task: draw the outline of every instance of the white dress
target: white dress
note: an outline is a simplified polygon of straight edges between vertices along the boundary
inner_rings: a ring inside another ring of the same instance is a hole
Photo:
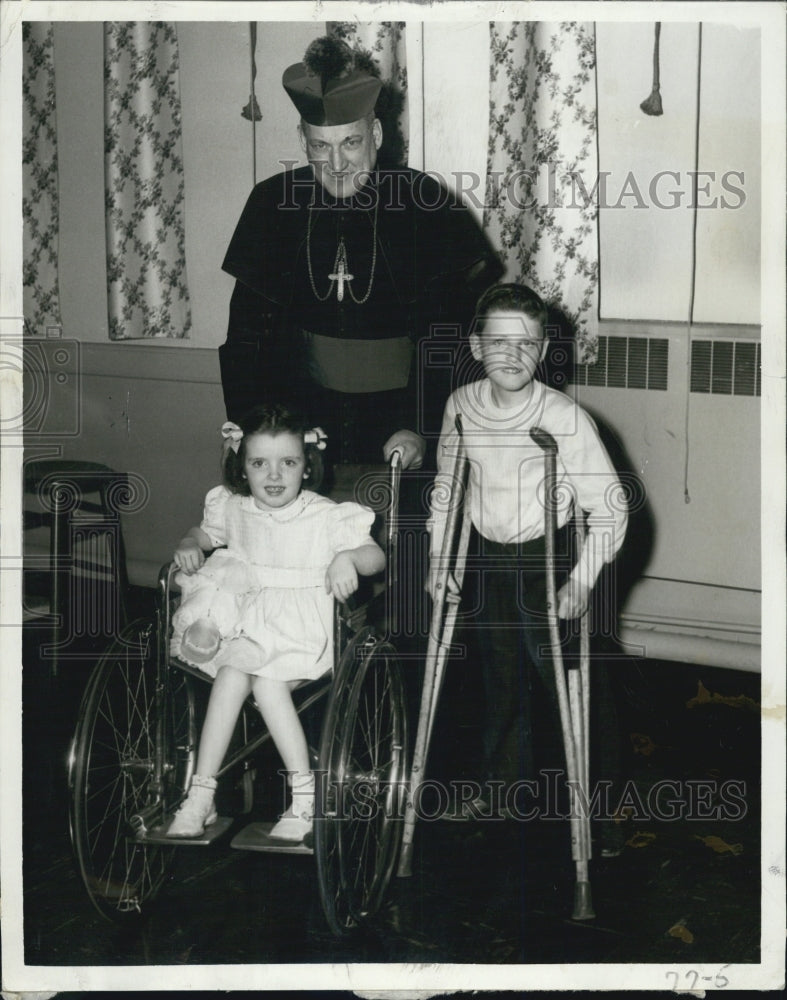
[[[375,514],[354,502],[338,503],[304,489],[292,504],[280,510],[259,509],[252,497],[239,496],[220,485],[207,493],[201,530],[219,547],[195,574],[180,573],[175,577],[184,596],[173,618],[172,654],[182,657],[181,640],[185,628],[198,618],[212,618],[223,639],[217,655],[209,662],[195,665],[213,677],[220,665],[227,661],[228,640],[245,637],[260,646],[258,662],[232,664],[250,673],[285,681],[318,678],[333,667],[333,597],[325,591],[325,572],[336,553],[372,542],[370,531]]]

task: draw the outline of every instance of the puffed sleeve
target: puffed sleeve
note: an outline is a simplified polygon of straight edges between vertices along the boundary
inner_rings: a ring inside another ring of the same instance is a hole
[[[225,545],[227,541],[226,524],[226,505],[232,494],[224,485],[212,488],[206,496],[202,521],[200,527],[217,547]]]
[[[370,534],[371,528],[374,521],[374,512],[354,502],[344,502],[336,505],[330,510],[329,541],[331,550],[335,553],[346,550],[357,548],[373,541]]]

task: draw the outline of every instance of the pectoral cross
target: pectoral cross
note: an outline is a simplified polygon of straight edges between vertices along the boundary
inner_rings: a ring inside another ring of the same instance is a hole
[[[344,283],[352,281],[354,276],[347,271],[347,260],[345,244],[343,239],[341,239],[337,251],[334,268],[334,273],[328,274],[329,280],[337,282],[337,301],[342,302],[344,295]]]

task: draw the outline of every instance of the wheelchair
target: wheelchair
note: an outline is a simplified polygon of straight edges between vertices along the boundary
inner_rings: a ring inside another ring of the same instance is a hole
[[[170,878],[176,852],[187,842],[165,837],[170,818],[185,797],[194,771],[198,738],[196,685],[212,682],[204,673],[169,654],[170,621],[177,604],[174,564],[166,564],[159,573],[154,616],[129,623],[96,664],[83,696],[68,760],[71,841],[81,881],[98,913],[111,920],[124,921],[144,915]],[[388,637],[388,595],[393,595],[397,558],[397,518],[402,456],[395,452],[384,480],[378,478],[369,491],[386,520],[386,586],[363,604],[334,605],[334,669],[327,677],[305,683],[293,693],[299,714],[324,703],[319,747],[314,751],[316,783],[315,821],[311,839],[297,846],[265,839],[271,824],[252,824],[233,839],[233,847],[314,854],[320,898],[329,928],[339,937],[354,931],[378,912],[397,862],[402,838],[407,769],[407,725],[403,682],[397,652]],[[256,756],[271,738],[250,698],[244,705],[233,742],[217,778],[233,779],[242,794],[242,813],[252,811]],[[221,816],[191,845],[205,845],[222,837],[236,820]]]

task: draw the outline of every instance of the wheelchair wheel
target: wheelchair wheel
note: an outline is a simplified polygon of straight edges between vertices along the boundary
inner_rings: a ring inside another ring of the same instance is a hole
[[[70,832],[79,872],[92,903],[105,918],[121,920],[141,914],[144,906],[156,897],[171,864],[175,849],[138,840],[130,818],[145,816],[150,827],[161,820],[166,809],[180,797],[190,781],[195,759],[196,729],[193,693],[190,678],[179,671],[171,671],[157,697],[156,638],[154,621],[145,620],[132,623],[105,653],[92,674],[82,702],[69,758]]]
[[[403,809],[406,757],[406,718],[403,686],[395,649],[369,634],[351,643],[344,653],[331,690],[322,735],[316,786],[317,790],[314,841],[320,896],[327,920],[334,934],[345,935],[375,914],[380,905],[394,869],[403,831]]]

